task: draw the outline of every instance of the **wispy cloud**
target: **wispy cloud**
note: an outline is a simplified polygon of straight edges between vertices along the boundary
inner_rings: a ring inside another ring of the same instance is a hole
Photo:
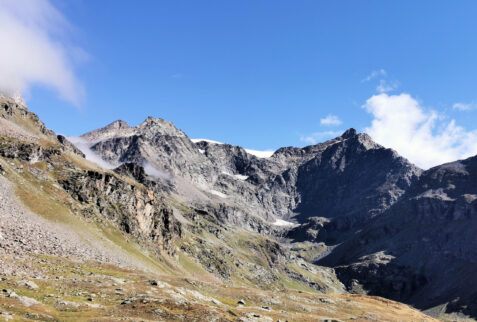
[[[378,69],[380,70],[375,70],[370,73],[366,78],[362,79],[361,83],[368,82],[375,79],[379,79],[378,85],[376,87],[376,91],[379,93],[387,93],[393,91],[395,91],[399,86],[399,82],[395,80],[389,80],[388,73],[383,69]]]
[[[144,162],[143,165],[143,167],[146,173],[147,174],[153,178],[158,179],[163,179],[169,181],[173,178],[172,177],[169,173],[167,173],[158,169],[148,162]]]
[[[387,72],[383,69],[378,69],[380,70],[373,70],[368,76],[363,79],[362,78],[362,82],[368,82],[375,78],[380,77],[385,77],[387,76]]]
[[[117,163],[108,162],[104,160],[97,154],[91,148],[93,144],[85,139],[84,139],[80,137],[67,137],[68,140],[72,143],[85,154],[85,158],[90,161],[95,163],[104,168],[108,169],[112,169],[117,167],[121,164]]]
[[[84,97],[84,88],[74,72],[73,62],[78,59],[84,59],[87,55],[84,51],[69,44],[66,35],[73,29],[63,15],[47,0],[0,0],[0,41],[2,45],[0,52],[0,92],[9,96],[14,96],[27,93],[32,85],[40,84],[56,90],[62,98],[78,105]]]
[[[300,141],[301,141],[308,144],[315,144],[326,140],[332,138],[339,136],[343,131],[323,131],[321,132],[316,132],[309,135],[302,136],[300,137]]]
[[[460,102],[453,104],[453,110],[468,111],[477,109],[477,103],[473,102],[469,103],[463,103]]]
[[[379,82],[378,86],[376,87],[376,91],[380,93],[385,93],[390,92],[395,90],[399,87],[399,83],[396,81],[390,82],[384,79],[381,79]]]
[[[321,118],[320,120],[320,124],[322,125],[329,126],[337,126],[342,124],[342,122],[339,118],[338,116],[332,114],[328,114],[325,118]]]
[[[386,147],[393,148],[412,162],[425,169],[440,164],[468,157],[477,154],[477,130],[468,131],[464,128],[456,124],[455,120],[447,121],[446,117],[435,111],[426,109],[415,99],[410,94],[390,95],[383,93],[369,98],[362,107],[373,116],[372,124],[364,130],[375,140]]]

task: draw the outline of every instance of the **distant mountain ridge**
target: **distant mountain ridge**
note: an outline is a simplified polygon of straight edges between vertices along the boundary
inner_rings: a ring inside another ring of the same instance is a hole
[[[203,140],[194,142],[170,122],[149,117],[134,129],[122,121],[116,121],[101,129],[80,136],[91,143],[91,149],[104,160],[114,163],[132,162],[150,166],[161,172],[171,175],[172,181],[183,181],[176,184],[177,192],[181,196],[180,185],[189,182],[197,191],[196,195],[212,193],[212,198],[219,197],[224,204],[238,206],[251,216],[257,215],[266,222],[273,222],[277,219],[290,219],[303,220],[309,217],[341,218],[337,226],[350,226],[386,209],[395,202],[421,171],[396,153],[377,144],[367,134],[359,134],[352,128],[341,136],[320,144],[303,148],[280,148],[267,158],[259,158],[240,147]],[[333,193],[326,195],[322,190],[328,181],[345,189],[337,195],[334,191],[341,188],[324,189]],[[366,177],[353,186],[345,184],[366,172]],[[346,204],[355,211],[343,210]],[[339,202],[342,208],[332,207]],[[207,198],[195,198],[207,202]],[[362,189],[368,182],[370,186]]]

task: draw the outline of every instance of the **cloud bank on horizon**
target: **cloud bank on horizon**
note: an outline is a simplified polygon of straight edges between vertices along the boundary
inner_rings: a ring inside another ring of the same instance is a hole
[[[66,33],[71,30],[71,26],[62,14],[47,0],[37,0],[33,1],[25,0],[0,0],[0,40],[2,47],[0,54],[0,93],[12,97],[17,97],[27,94],[32,85],[41,85],[56,90],[62,99],[69,101],[76,105],[80,104],[84,97],[84,88],[74,72],[73,62],[79,58],[87,56],[82,50],[69,44],[66,38]]]

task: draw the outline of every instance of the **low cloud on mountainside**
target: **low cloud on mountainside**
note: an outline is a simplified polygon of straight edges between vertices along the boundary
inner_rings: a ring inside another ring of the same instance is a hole
[[[71,46],[66,40],[66,33],[72,29],[62,14],[46,0],[0,0],[0,40],[2,47],[0,54],[0,93],[10,96],[16,96],[28,93],[30,86],[38,84],[56,90],[62,98],[71,102],[76,105],[80,104],[84,96],[84,88],[75,74],[72,62],[80,56],[85,57],[86,55],[81,49]]]
[[[372,122],[365,130],[375,141],[384,146],[395,150],[415,164],[425,169],[444,163],[466,158],[477,154],[477,130],[469,131],[456,124],[455,120],[447,120],[437,112],[432,110],[426,110],[418,101],[408,94],[390,95],[384,93],[370,97],[363,106],[366,111],[374,116]]]

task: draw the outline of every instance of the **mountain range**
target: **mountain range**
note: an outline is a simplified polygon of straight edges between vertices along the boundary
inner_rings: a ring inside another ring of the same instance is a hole
[[[135,128],[120,120],[78,137],[67,138],[50,131],[24,104],[2,97],[0,101],[0,180],[3,203],[0,207],[0,253],[14,259],[0,262],[4,303],[20,305],[17,311],[1,306],[9,314],[36,314],[41,319],[70,318],[80,311],[85,320],[92,311],[98,316],[127,316],[133,319],[170,320],[268,320],[398,320],[469,319],[477,317],[477,281],[474,277],[477,259],[477,221],[477,156],[423,171],[393,150],[375,143],[369,135],[350,129],[334,139],[301,148],[285,147],[268,154],[210,140],[191,139],[171,122],[150,116]],[[82,285],[89,273],[104,284],[105,276],[112,277],[110,302],[91,297],[91,288]],[[50,297],[20,283],[33,276],[54,294]],[[63,288],[56,284],[58,275],[69,281]],[[67,272],[53,273],[74,265],[82,267]],[[88,298],[81,302],[77,292],[87,292]],[[27,306],[28,299],[38,302]]]

